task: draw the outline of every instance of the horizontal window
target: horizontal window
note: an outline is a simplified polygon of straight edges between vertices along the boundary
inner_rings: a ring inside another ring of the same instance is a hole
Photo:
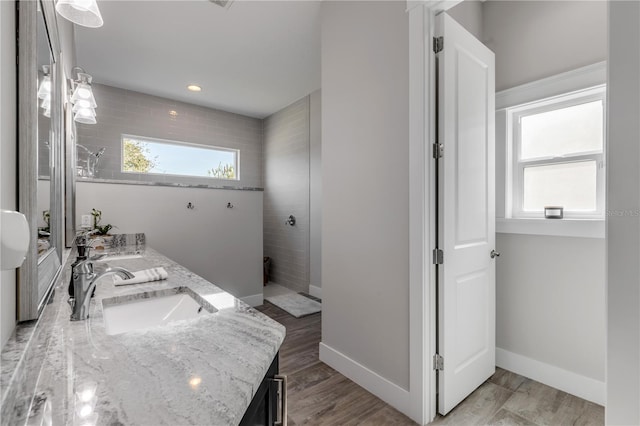
[[[190,144],[182,142],[170,141],[127,135],[122,135],[122,172],[200,177],[229,180],[239,180],[238,165],[239,150],[211,146]]]

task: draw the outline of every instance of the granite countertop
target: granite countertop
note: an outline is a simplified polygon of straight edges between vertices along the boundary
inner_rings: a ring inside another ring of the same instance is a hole
[[[251,308],[243,302],[150,248],[146,248],[142,257],[95,263],[97,273],[100,265],[119,266],[135,271],[161,266],[167,270],[169,278],[165,281],[116,287],[112,277],[106,277],[99,281],[87,321],[70,322],[65,282],[60,282],[51,303],[59,305],[40,372],[28,423],[61,424],[99,425],[104,424],[173,425],[189,424],[208,425],[235,425],[239,423],[284,339],[285,331],[283,326]],[[170,289],[176,287],[187,287],[215,307],[217,312],[157,327],[107,336],[103,322],[102,299],[138,298],[141,293]]]

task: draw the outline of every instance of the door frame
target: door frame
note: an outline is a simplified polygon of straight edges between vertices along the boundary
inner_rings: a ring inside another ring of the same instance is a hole
[[[464,0],[407,0],[407,12],[409,16],[409,86],[410,98],[409,123],[410,131],[409,194],[410,198],[409,211],[409,266],[410,278],[409,323],[410,353],[409,366],[409,415],[420,424],[430,423],[436,417],[436,374],[432,364],[436,346],[436,293],[435,266],[432,262],[432,250],[436,247],[435,234],[435,170],[431,147],[435,137],[435,54],[432,48],[435,26],[435,15],[451,8]]]

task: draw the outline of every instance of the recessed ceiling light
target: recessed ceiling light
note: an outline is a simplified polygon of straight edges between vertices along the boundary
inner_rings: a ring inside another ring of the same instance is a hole
[[[169,113],[169,115],[173,117],[177,117],[178,116],[178,112],[174,110],[170,110]]]
[[[202,90],[201,86],[193,84],[191,84],[187,86],[187,89],[194,92],[200,92]]]

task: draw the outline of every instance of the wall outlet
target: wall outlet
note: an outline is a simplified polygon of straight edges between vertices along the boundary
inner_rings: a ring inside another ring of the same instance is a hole
[[[91,215],[82,215],[81,218],[81,227],[84,228],[90,228],[91,226]]]

